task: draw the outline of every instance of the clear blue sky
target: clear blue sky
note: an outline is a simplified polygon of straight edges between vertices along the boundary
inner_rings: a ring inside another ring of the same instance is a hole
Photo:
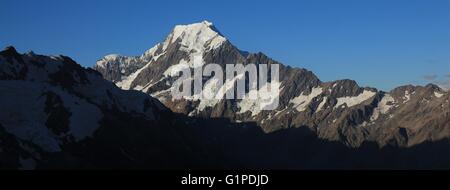
[[[360,0],[260,1],[225,0],[216,2],[199,0],[191,1],[85,0],[0,0],[0,46],[14,45],[21,52],[32,50],[41,54],[63,54],[71,57],[84,66],[92,66],[96,60],[107,54],[116,53],[127,55],[138,55],[164,39],[176,24],[184,24],[207,20],[211,21],[231,42],[241,49],[253,52],[263,52],[273,58],[286,64],[311,70],[324,81],[348,78],[355,79],[361,86],[372,86],[384,90],[403,84],[424,84],[430,81],[443,83],[450,80],[446,75],[450,74],[450,0]]]

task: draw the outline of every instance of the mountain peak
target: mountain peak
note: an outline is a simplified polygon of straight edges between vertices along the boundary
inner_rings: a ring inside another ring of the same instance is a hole
[[[187,24],[180,24],[175,26],[175,29],[178,28],[190,29],[202,27],[204,29],[210,29],[215,31],[216,29],[214,28],[214,24],[211,22],[207,20],[203,20],[203,21],[195,23]],[[217,30],[216,32],[218,32]]]
[[[178,40],[184,49],[189,50],[196,49],[194,50],[209,49],[213,49],[219,47],[226,39],[214,26],[212,22],[204,20],[202,22],[184,25],[176,25],[169,36],[167,38],[165,42],[165,46],[174,43]]]
[[[5,52],[3,53],[7,54],[5,53],[13,55],[18,54],[18,53],[14,47],[12,46],[8,46],[6,47],[1,51],[0,52]]]
[[[213,23],[207,20],[203,20],[201,23],[208,26],[213,26]]]
[[[111,60],[119,58],[121,56],[118,54],[111,54],[107,55],[103,58],[106,59]]]

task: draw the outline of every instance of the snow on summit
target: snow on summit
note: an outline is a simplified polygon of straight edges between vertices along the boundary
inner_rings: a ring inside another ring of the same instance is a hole
[[[116,62],[117,59],[124,59],[124,62],[128,63],[141,62],[145,62],[156,61],[159,57],[165,53],[171,44],[178,43],[181,45],[180,50],[185,52],[189,52],[193,51],[199,54],[209,51],[213,50],[221,46],[227,39],[220,34],[216,29],[212,23],[208,21],[202,21],[202,22],[184,25],[176,25],[171,32],[166,38],[163,42],[157,44],[151,48],[146,51],[140,56],[135,56],[129,57],[123,56],[116,54],[112,54],[104,56],[103,59],[99,60],[96,64],[98,67],[105,68],[113,62]],[[161,49],[161,51],[156,52]]]
[[[186,25],[177,25],[173,30],[166,40],[164,44],[165,49],[169,43],[174,43],[179,39],[183,50],[200,50],[214,49],[220,46],[226,39],[219,32],[215,30],[214,26],[211,22],[207,21],[201,21],[203,22]]]

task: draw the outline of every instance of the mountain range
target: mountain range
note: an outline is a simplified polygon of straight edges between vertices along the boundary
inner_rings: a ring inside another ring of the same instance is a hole
[[[91,68],[84,68],[67,56],[44,56],[31,52],[20,54],[12,46],[0,51],[0,168],[21,169],[88,169],[92,168],[147,169],[175,169],[198,168],[230,169],[249,168],[288,169],[450,169],[450,115],[449,93],[432,84],[424,86],[402,86],[387,92],[368,87],[361,87],[353,80],[343,80],[323,82],[310,71],[281,64],[261,53],[252,53],[240,50],[224,37],[211,22],[204,22],[176,26],[165,40],[138,56],[106,55]],[[279,107],[274,110],[259,110],[259,100],[237,99],[209,100],[173,99],[170,92],[172,85],[177,78],[169,74],[172,69],[181,65],[193,67],[194,57],[201,57],[202,66],[215,62],[223,67],[227,64],[280,64],[280,81]]]
[[[155,97],[174,112],[204,118],[227,118],[234,122],[255,122],[267,133],[289,128],[306,127],[315,132],[319,138],[334,141],[338,141],[352,147],[357,147],[366,141],[373,141],[382,146],[390,144],[406,147],[429,141],[439,140],[450,136],[449,98],[450,94],[432,83],[424,87],[418,86],[403,86],[396,88],[389,92],[384,92],[368,87],[361,87],[353,80],[343,80],[324,82],[308,70],[283,65],[261,53],[250,53],[240,50],[234,46],[207,20],[200,23],[176,26],[164,41],[151,48],[141,56],[131,57],[116,55],[108,55],[97,62],[94,69],[100,72],[106,79],[111,81],[124,90],[138,90]],[[260,110],[258,100],[219,100],[215,101],[205,100],[173,100],[170,94],[174,79],[168,73],[175,67],[182,65],[193,67],[194,58],[198,54],[202,59],[203,66],[212,63],[221,65],[230,64],[280,64],[280,77],[279,84],[281,91],[279,96],[280,104],[277,109],[269,111]]]

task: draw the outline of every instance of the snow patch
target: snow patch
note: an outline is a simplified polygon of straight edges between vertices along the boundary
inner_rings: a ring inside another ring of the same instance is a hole
[[[368,90],[364,90],[363,93],[359,94],[358,96],[350,97],[345,97],[337,98],[337,103],[335,106],[335,108],[337,108],[345,104],[348,106],[346,107],[351,107],[359,104],[367,100],[375,95],[377,93]]]
[[[316,113],[322,110],[323,107],[326,103],[328,99],[328,97],[324,97],[322,101],[319,105],[316,111]]]
[[[274,87],[276,89],[278,88],[280,93],[284,87],[285,86],[281,87],[281,83],[279,82],[273,82],[273,84],[267,82],[262,88],[256,92],[259,97],[258,98],[254,99],[248,97],[241,100],[238,104],[238,106],[240,109],[238,113],[241,114],[246,112],[249,111],[252,113],[252,117],[256,116],[257,115],[268,106],[272,105],[277,98],[279,98],[279,94],[274,94],[272,89],[272,92],[268,92],[267,90],[262,90],[262,89],[266,89]],[[269,99],[265,99],[259,98],[260,97],[270,97]],[[248,96],[248,94],[252,94],[254,92],[250,92],[245,96]]]
[[[374,121],[378,119],[381,114],[386,114],[394,105],[395,100],[394,99],[391,95],[387,94],[381,99],[381,100],[378,104],[376,108],[375,108],[371,117],[370,118],[371,121]]]
[[[310,94],[308,95],[304,95],[303,92],[297,97],[293,98],[289,103],[295,104],[294,105],[293,107],[297,109],[296,110],[300,112],[305,111],[307,107],[313,99],[322,93],[323,91],[321,87],[317,87],[312,89]]]
[[[438,92],[434,92],[434,95],[438,98],[442,97],[444,94]]]
[[[408,102],[411,98],[411,95],[407,89],[405,92],[405,94],[403,98],[404,101],[402,102],[404,103]],[[414,91],[413,94],[415,93]]]

